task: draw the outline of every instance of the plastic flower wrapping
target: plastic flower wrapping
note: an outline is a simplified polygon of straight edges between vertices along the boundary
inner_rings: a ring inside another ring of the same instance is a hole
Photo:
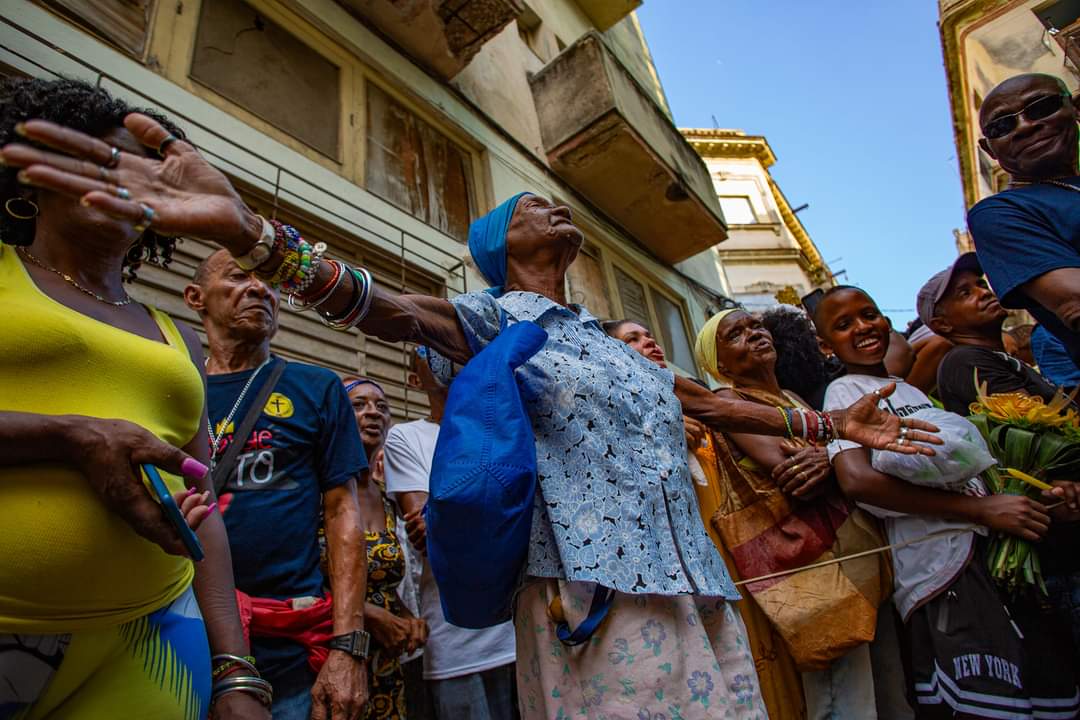
[[[969,419],[979,430],[998,463],[980,474],[991,493],[998,494],[1025,495],[1039,502],[1047,503],[1044,493],[1054,480],[1071,480],[1080,477],[1080,418],[1071,403],[1077,393],[1067,396],[1060,391],[1048,404],[1042,398],[1018,393],[987,394],[986,383],[979,383],[976,369],[975,380],[979,399],[971,405]],[[1034,590],[1046,594],[1037,552],[1030,542],[1010,534],[998,533],[992,538],[989,548],[989,569],[996,582],[1013,596]]]

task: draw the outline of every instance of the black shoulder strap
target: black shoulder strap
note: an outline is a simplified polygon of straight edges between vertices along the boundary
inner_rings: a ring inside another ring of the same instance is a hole
[[[281,359],[277,359],[269,375],[251,405],[242,422],[233,435],[233,440],[219,462],[215,465],[212,475],[212,479],[215,495],[220,495],[226,484],[229,476],[233,471],[239,455],[253,429],[269,397],[285,369],[287,362]]]

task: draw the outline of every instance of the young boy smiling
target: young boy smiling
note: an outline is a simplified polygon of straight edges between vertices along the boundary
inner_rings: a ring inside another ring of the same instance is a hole
[[[843,492],[883,519],[890,545],[915,540],[931,533],[952,529],[958,532],[893,550],[896,605],[902,616],[919,718],[986,717],[1073,717],[1080,709],[1080,698],[1070,672],[1055,672],[1056,658],[1035,658],[999,596],[987,570],[977,533],[959,531],[975,523],[981,536],[987,527],[1036,541],[1046,532],[1050,520],[1043,505],[1023,496],[987,495],[979,480],[972,478],[963,494],[919,486],[876,471],[866,448],[847,441],[836,441],[828,447]],[[904,418],[933,405],[924,393],[898,378],[890,378],[884,364],[890,338],[890,325],[875,303],[862,289],[840,286],[829,291],[815,309],[814,321],[824,352],[838,356],[848,373],[830,384],[825,397],[824,409],[844,407],[857,398],[897,383],[895,394],[881,401],[889,411]]]

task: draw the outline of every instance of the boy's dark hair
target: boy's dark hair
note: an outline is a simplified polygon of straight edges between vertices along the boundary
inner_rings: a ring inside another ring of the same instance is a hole
[[[815,307],[811,318],[816,329],[821,327],[820,319],[821,315],[821,309],[829,297],[841,291],[856,291],[862,294],[870,301],[876,303],[870,295],[863,289],[859,287],[850,285],[837,285],[826,290]]]
[[[776,307],[761,314],[761,322],[773,337],[777,356],[775,372],[780,387],[794,392],[803,398],[810,398],[827,380],[825,358],[820,349],[814,328],[806,315],[799,311],[783,307]]]
[[[27,142],[13,130],[17,123],[32,119],[48,120],[97,137],[122,127],[125,116],[133,112],[140,112],[153,118],[180,140],[186,135],[169,120],[155,111],[133,107],[102,89],[80,80],[64,78],[49,80],[37,78],[11,78],[0,82],[0,146],[13,142]],[[123,263],[125,279],[133,280],[140,265],[145,261],[164,266],[170,262],[176,240],[158,235],[148,230],[129,251]],[[35,220],[18,220],[6,212],[0,212],[0,242],[13,245],[31,245],[35,230]],[[3,166],[0,170],[0,205],[13,198],[20,197],[25,190],[16,177],[19,168]]]

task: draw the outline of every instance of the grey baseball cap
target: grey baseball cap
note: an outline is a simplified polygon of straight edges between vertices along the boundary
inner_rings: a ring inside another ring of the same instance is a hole
[[[944,295],[951,281],[956,273],[968,271],[975,272],[981,275],[983,271],[975,252],[969,252],[959,256],[955,262],[948,268],[939,272],[930,278],[918,292],[916,303],[916,311],[921,321],[928,327],[930,319],[935,316],[935,307]]]

